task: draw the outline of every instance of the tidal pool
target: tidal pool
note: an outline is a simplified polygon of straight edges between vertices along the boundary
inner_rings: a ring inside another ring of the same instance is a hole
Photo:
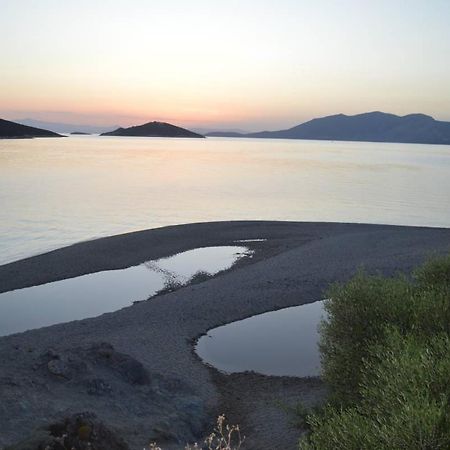
[[[251,371],[267,375],[304,377],[320,375],[320,358],[318,346],[319,336],[318,326],[325,315],[323,300],[312,303],[283,309],[254,316],[213,329],[199,339],[196,346],[196,352],[204,362],[226,373],[233,373]]]
[[[175,285],[187,284],[193,276],[199,272],[213,275],[232,266],[239,259],[252,253],[244,246],[221,246],[200,248],[184,252],[170,257],[144,263],[140,265],[120,270],[104,271],[8,292],[0,294],[0,335],[6,335],[60,323],[92,317],[128,306],[135,301],[144,300],[152,296],[162,289]]]

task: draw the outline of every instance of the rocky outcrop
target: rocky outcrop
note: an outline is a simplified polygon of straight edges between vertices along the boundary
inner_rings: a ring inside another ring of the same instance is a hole
[[[126,443],[118,434],[103,423],[95,414],[88,412],[83,412],[67,417],[55,422],[51,423],[36,430],[23,440],[13,445],[5,448],[7,450],[116,450],[128,450],[129,446]]]
[[[113,346],[107,343],[100,343],[94,344],[88,349],[79,348],[60,353],[50,350],[41,356],[41,360],[47,363],[44,365],[50,374],[67,380],[83,380],[89,382],[95,380],[94,384],[98,384],[102,379],[91,378],[100,372],[117,377],[123,381],[133,385],[142,385],[149,384],[150,380],[149,374],[142,364],[130,356],[116,351]]]
[[[31,368],[13,378],[0,378],[0,390],[2,401],[0,408],[0,423],[8,426],[9,414],[19,407],[21,423],[28,428],[16,430],[16,443],[9,448],[16,450],[36,450],[40,449],[61,450],[68,449],[85,450],[89,441],[92,449],[123,450],[127,448],[129,436],[133,434],[133,425],[146,428],[146,442],[139,442],[139,447],[153,441],[182,444],[197,441],[202,434],[208,419],[203,402],[193,388],[180,379],[153,372],[132,356],[118,351],[108,342],[99,342],[88,346],[62,349],[50,348],[30,360]],[[23,440],[30,430],[36,428],[27,439]],[[132,448],[137,444],[131,439]],[[81,439],[81,432],[86,438]]]

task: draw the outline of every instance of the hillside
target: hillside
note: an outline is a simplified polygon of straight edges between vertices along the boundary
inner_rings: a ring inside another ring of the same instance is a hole
[[[113,131],[101,134],[101,136],[124,136],[147,137],[163,137],[186,138],[204,138],[204,136],[183,128],[167,123],[154,121],[138,126],[134,126],[127,128],[119,128]]]
[[[28,138],[43,137],[62,137],[62,136],[54,132],[43,129],[31,127],[6,120],[0,118],[0,139]]]
[[[62,134],[71,134],[74,132],[78,132],[80,131],[89,134],[98,134],[110,131],[118,128],[118,125],[102,126],[81,124],[44,121],[30,118],[26,118],[22,119],[17,119],[16,122],[25,125],[33,127],[41,128]]]
[[[431,117],[423,114],[413,114],[402,116],[380,112],[371,112],[350,116],[341,114],[314,119],[289,129],[276,131],[267,131],[238,135],[234,134],[233,137],[272,138],[279,139],[299,139],[322,140],[357,141],[437,144],[450,144],[450,122],[438,121]],[[226,134],[212,133],[207,136],[227,136]]]

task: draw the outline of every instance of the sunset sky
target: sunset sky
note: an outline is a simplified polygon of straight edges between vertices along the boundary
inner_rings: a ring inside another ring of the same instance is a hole
[[[154,120],[163,120],[189,127],[238,128],[249,130],[286,128],[314,117],[342,112],[349,114],[377,110],[402,114],[422,112],[443,120],[450,120],[450,0],[190,0],[0,0],[0,117],[15,119],[29,117],[44,120],[101,125],[129,125]]]

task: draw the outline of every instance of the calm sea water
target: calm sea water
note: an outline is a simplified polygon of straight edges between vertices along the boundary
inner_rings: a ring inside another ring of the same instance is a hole
[[[237,219],[257,219],[358,222],[450,227],[450,146],[341,142],[210,138],[205,140],[107,137],[88,136],[59,139],[0,140],[0,264],[83,240],[136,230],[190,222]]]

